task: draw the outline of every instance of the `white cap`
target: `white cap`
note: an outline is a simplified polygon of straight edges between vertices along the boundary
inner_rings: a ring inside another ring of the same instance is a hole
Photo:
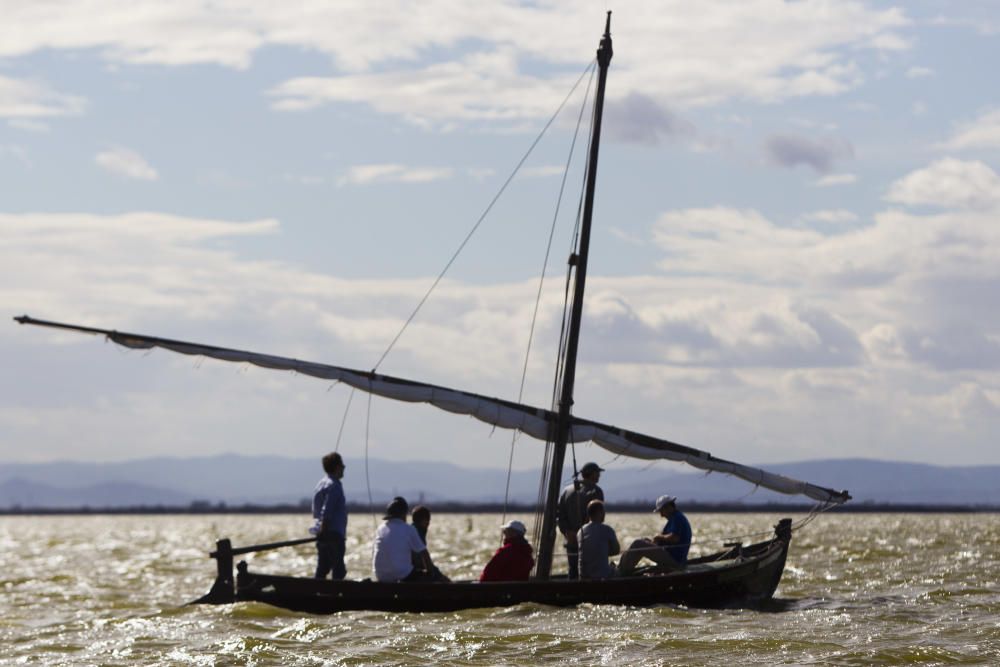
[[[661,495],[656,501],[654,511],[659,512],[665,506],[672,503],[675,503],[677,499],[676,497],[669,495]]]
[[[512,520],[502,526],[503,530],[511,529],[523,535],[526,533],[526,526],[520,521],[516,520]]]

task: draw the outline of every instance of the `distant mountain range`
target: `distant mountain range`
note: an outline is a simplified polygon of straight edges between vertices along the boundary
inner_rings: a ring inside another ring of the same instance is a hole
[[[67,461],[47,463],[0,463],[0,508],[117,508],[133,506],[186,506],[192,503],[263,504],[295,504],[308,499],[322,473],[318,459],[225,455],[201,458],[154,458],[112,463],[94,463]],[[838,489],[848,488],[857,503],[881,503],[935,505],[1000,505],[1000,466],[953,467],[859,459],[837,459],[766,465],[766,470]],[[390,461],[373,459],[369,461],[372,500],[379,506],[398,494],[414,502],[496,502],[504,500],[507,470],[465,468],[441,462]],[[661,467],[610,468],[600,481],[609,502],[649,501],[666,492],[677,496],[684,502],[763,504],[779,502],[802,503],[809,499],[784,496],[725,475],[667,471]],[[514,470],[510,482],[510,501],[531,504],[538,494],[539,472]],[[344,481],[348,501],[368,503],[368,492],[361,462],[351,460]]]

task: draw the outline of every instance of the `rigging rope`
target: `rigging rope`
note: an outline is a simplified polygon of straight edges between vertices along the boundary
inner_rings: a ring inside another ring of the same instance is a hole
[[[553,412],[558,412],[559,393],[564,379],[566,347],[568,343],[567,330],[571,314],[569,308],[570,288],[575,278],[575,262],[569,261],[564,288],[564,300],[557,359],[550,406]],[[551,442],[547,442],[535,514],[535,528],[533,538],[537,544],[540,537],[548,483],[549,479],[553,452]],[[578,246],[584,206],[586,181],[589,175],[589,163],[584,170],[573,234],[570,246],[570,258],[575,258],[575,251]],[[576,465],[575,444],[570,442],[574,471],[573,480],[577,478]],[[587,154],[589,154],[592,141],[592,133],[588,132]],[[587,90],[588,96],[593,80],[593,72]],[[591,127],[593,126],[595,110],[591,113]]]
[[[588,84],[580,110],[564,169],[560,185],[545,252],[531,321],[519,388],[517,402],[522,403],[533,339],[546,275],[547,267],[551,252],[552,245],[568,176],[588,99],[596,62],[591,64],[591,78]],[[508,505],[514,453],[515,446],[519,432],[515,429],[512,433],[501,523],[505,523]]]
[[[532,143],[527,151],[514,168],[494,197],[465,237],[403,325],[381,356],[373,368],[373,373],[386,358],[406,329],[416,316],[439,283],[500,198],[561,111],[589,70],[593,69],[593,62],[586,68]]]
[[[369,467],[370,424],[372,400],[373,395],[369,392],[368,396],[365,429],[365,476],[370,509],[375,529],[378,527],[378,523],[374,507],[371,490]],[[371,547],[374,549],[374,540]]]

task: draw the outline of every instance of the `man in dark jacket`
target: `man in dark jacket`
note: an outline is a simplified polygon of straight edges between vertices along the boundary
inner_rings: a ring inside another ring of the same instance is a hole
[[[559,501],[557,517],[557,525],[565,540],[564,545],[567,554],[568,566],[568,575],[571,580],[579,578],[579,548],[576,535],[587,519],[586,508],[592,500],[604,500],[603,491],[597,484],[603,471],[595,462],[588,462],[580,470],[581,482],[574,481],[564,489]]]
[[[484,569],[480,577],[479,582],[502,581],[522,581],[528,579],[534,563],[532,548],[525,538],[526,528],[522,522],[513,520],[503,526],[503,544],[495,553]]]

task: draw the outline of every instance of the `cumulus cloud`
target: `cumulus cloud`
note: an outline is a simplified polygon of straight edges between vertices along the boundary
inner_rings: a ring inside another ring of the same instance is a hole
[[[983,113],[973,121],[960,125],[946,142],[940,144],[939,148],[950,150],[980,150],[1000,148],[1000,109],[993,109]]]
[[[829,174],[821,177],[814,183],[818,187],[833,187],[852,184],[857,182],[857,177],[855,174],[847,173],[840,173],[838,174]]]
[[[27,119],[74,115],[82,113],[86,107],[86,101],[81,97],[54,91],[44,82],[11,78],[0,75],[0,117],[22,122]]]
[[[168,7],[151,0],[100,6],[31,4],[7,7],[0,29],[0,57],[13,58],[46,50],[93,51],[111,63],[171,66],[209,64],[246,69],[262,49],[284,47],[327,55],[333,66],[330,76],[295,77],[273,88],[276,109],[298,110],[332,102],[362,102],[382,112],[424,123],[483,119],[511,120],[548,115],[554,108],[552,90],[565,90],[595,46],[601,24],[568,0],[522,5],[499,0],[466,7],[442,0],[414,4],[393,0],[373,13],[368,3],[356,0],[331,5],[318,1],[264,7],[248,0],[223,3],[174,2]],[[873,49],[883,53],[908,49],[908,18],[898,9],[878,10],[853,2],[831,4],[814,0],[792,3],[768,0],[711,4],[711,11],[676,0],[637,3],[614,17],[613,32],[621,41],[615,57],[615,83],[608,106],[637,94],[648,95],[660,108],[683,109],[738,98],[771,102],[797,96],[834,95],[850,89],[865,78],[855,61],[858,50]],[[654,113],[655,132],[662,136],[672,121]]]
[[[342,176],[338,180],[338,185],[368,185],[386,183],[423,183],[452,178],[454,174],[453,168],[439,167],[414,167],[397,164],[370,164],[353,166]]]
[[[701,447],[761,437],[819,446],[815,418],[851,425],[861,413],[877,422],[909,425],[884,440],[880,454],[941,436],[987,442],[993,431],[988,410],[940,424],[958,405],[988,407],[982,399],[997,396],[1000,330],[1000,233],[990,212],[960,209],[929,215],[889,209],[864,225],[827,234],[784,227],[751,210],[716,208],[668,211],[657,225],[655,240],[664,253],[663,274],[626,277],[591,275],[578,382],[578,414],[656,433]],[[0,300],[11,311],[362,367],[378,357],[426,288],[426,280],[347,280],[278,262],[244,259],[219,240],[276,233],[276,220],[239,222],[131,212],[123,215],[43,214],[0,215]],[[314,404],[331,396],[312,381],[253,369],[249,380],[229,366],[206,363],[199,376],[192,360],[154,353],[152,362],[113,352],[84,364],[95,353],[87,338],[44,334],[65,345],[64,363],[79,368],[120,364],[134,378],[157,372],[155,398],[142,385],[104,399],[112,412],[171,420],[201,401],[221,406],[211,420],[200,411],[195,432],[205,436],[236,420],[225,409],[237,394],[249,450],[267,451],[282,429],[324,428],[293,406],[328,415]],[[520,367],[536,284],[532,281],[490,285],[444,282],[401,340],[383,371],[509,398],[517,393],[508,369]],[[543,296],[536,350],[552,350],[559,335],[561,284]],[[545,404],[549,374],[536,356],[527,401]],[[378,404],[375,425],[382,438],[408,440],[394,429],[396,409]],[[13,346],[30,351],[20,327],[0,330],[0,346]],[[428,439],[454,442],[454,419],[441,428],[427,427]],[[35,409],[53,423],[82,423],[71,414]],[[153,437],[148,447],[190,447]],[[284,408],[266,410],[276,394],[287,398]],[[822,429],[825,439],[857,433],[846,427],[843,433]],[[54,354],[50,345],[39,346],[38,357]],[[971,382],[978,391],[957,391]]]
[[[847,140],[818,139],[797,135],[772,135],[765,143],[765,154],[767,161],[774,165],[791,168],[802,165],[810,167],[817,172],[825,174],[831,170],[837,159],[853,157],[853,148]]]
[[[963,161],[945,157],[894,182],[885,197],[890,202],[913,206],[928,206],[979,209],[995,209],[1000,207],[1000,176],[990,167],[981,161]]]
[[[159,177],[157,170],[150,165],[143,157],[134,151],[123,147],[115,147],[108,150],[100,152],[94,158],[95,163],[104,169],[116,175],[135,180],[150,181],[156,181]]]
[[[828,209],[809,212],[802,215],[801,218],[804,222],[816,222],[832,224],[839,224],[852,223],[858,221],[858,216],[852,212],[844,209]]]

